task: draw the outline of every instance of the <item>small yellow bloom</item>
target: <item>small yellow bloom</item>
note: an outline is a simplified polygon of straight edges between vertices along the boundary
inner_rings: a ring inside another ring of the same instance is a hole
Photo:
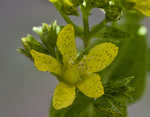
[[[73,3],[69,0],[48,0],[53,3],[60,2],[62,2],[67,5],[69,6],[73,6]]]
[[[75,59],[76,61],[77,53],[75,39],[74,29],[72,25],[68,24],[68,25],[64,27],[60,33],[59,33],[57,41],[57,46],[59,50],[63,57],[63,64],[60,64],[56,59],[51,56],[45,55],[47,54],[40,53],[34,50],[31,50],[31,54],[34,59],[34,63],[37,69],[41,71],[46,71],[51,72],[56,74],[61,77],[59,78],[60,82],[56,87],[54,92],[53,101],[53,105],[56,110],[61,109],[70,106],[73,102],[75,98],[75,88],[77,88],[84,94],[89,97],[93,98],[97,98],[103,95],[104,93],[104,89],[101,80],[101,78],[96,72],[100,71],[107,67],[114,59],[117,55],[118,51],[118,47],[113,44],[109,42],[106,42],[98,45],[93,48],[89,51],[88,55],[84,56],[79,63],[74,63]]]
[[[135,8],[142,13],[147,16],[150,16],[150,0],[129,0],[130,2],[134,2],[135,4]]]

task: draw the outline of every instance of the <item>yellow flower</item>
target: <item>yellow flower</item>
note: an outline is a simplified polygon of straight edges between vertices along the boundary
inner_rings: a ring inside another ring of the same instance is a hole
[[[64,27],[60,33],[59,33],[57,41],[57,46],[63,58],[63,64],[59,63],[56,59],[51,56],[41,53],[38,52],[34,50],[31,50],[32,57],[34,58],[34,63],[37,69],[41,71],[46,71],[54,73],[58,75],[59,77],[60,82],[59,83],[56,87],[54,92],[53,101],[53,105],[56,110],[61,109],[70,106],[73,102],[75,98],[75,88],[77,88],[84,94],[89,97],[93,98],[97,98],[103,95],[104,93],[104,89],[101,80],[101,78],[96,72],[100,71],[107,67],[114,59],[116,56],[118,52],[118,47],[111,43],[106,42],[101,44],[97,45],[89,51],[88,55],[86,55],[82,58],[80,62],[76,63],[74,61],[76,60],[77,54],[76,46],[75,41],[74,29],[72,25],[68,24],[68,25]]]
[[[69,6],[73,6],[73,3],[69,0],[48,0],[53,3],[59,2],[63,3],[62,2],[67,5]]]
[[[142,13],[147,16],[150,16],[150,0],[129,0],[130,2],[134,2],[135,4],[135,8]]]

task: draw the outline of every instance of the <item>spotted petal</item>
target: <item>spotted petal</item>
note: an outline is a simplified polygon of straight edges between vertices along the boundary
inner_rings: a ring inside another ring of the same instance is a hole
[[[115,57],[117,56],[118,52],[118,47],[115,45],[111,43],[105,42],[107,43],[104,43],[97,45],[93,48],[90,51],[88,55],[83,57],[84,58],[80,61],[79,66],[79,68],[81,72],[97,72],[102,70],[108,66],[110,64],[111,64]]]
[[[68,63],[69,61],[73,61],[75,58],[77,54],[76,46],[75,42],[75,38],[74,29],[72,25],[70,24],[68,24],[68,25],[64,27],[60,33],[59,33],[57,41],[57,46],[63,57],[63,59],[64,63]]]
[[[53,104],[54,108],[58,110],[69,106],[72,104],[75,98],[75,87],[73,86],[68,85],[62,82],[60,82],[55,89],[53,99]]]
[[[51,56],[49,56],[45,54],[38,52],[34,50],[31,50],[31,54],[34,60],[34,63],[36,67],[39,71],[45,71],[52,72],[58,75],[60,75],[61,71],[61,66],[57,60]]]
[[[104,90],[101,80],[100,76],[98,74],[92,73],[92,74],[84,76],[85,77],[84,80],[83,80],[77,84],[77,86],[81,92],[82,92],[87,96],[93,98],[97,98],[103,95],[104,94]]]

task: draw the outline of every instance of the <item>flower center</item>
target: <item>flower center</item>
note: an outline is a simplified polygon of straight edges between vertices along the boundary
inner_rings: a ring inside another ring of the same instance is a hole
[[[80,75],[78,70],[78,66],[77,65],[67,64],[69,65],[64,65],[63,70],[63,80],[68,83],[72,85],[76,84],[80,79]]]

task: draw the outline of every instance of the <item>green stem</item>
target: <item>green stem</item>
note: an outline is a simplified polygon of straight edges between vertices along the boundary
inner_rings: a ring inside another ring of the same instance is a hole
[[[88,18],[89,12],[87,8],[83,6],[81,6],[82,14],[83,19],[82,17],[84,28],[84,32],[85,36],[87,36],[89,32],[89,23]]]
[[[89,31],[89,22],[88,18],[89,14],[89,9],[86,7],[82,5],[81,4],[82,18],[84,30],[83,43],[84,41],[84,47],[87,47],[89,43],[89,37],[88,39]]]
[[[68,15],[65,14],[62,9],[60,9],[57,5],[56,3],[55,5],[56,9],[58,10],[61,16],[62,16],[66,23],[71,24],[74,26],[75,30],[77,36],[82,37],[82,33],[83,35],[82,31],[83,32],[81,28],[73,23],[73,22]]]
[[[150,60],[150,48],[148,48],[148,55],[147,60]],[[150,61],[146,61],[148,62],[148,69],[150,72]]]
[[[93,26],[91,31],[89,35],[90,40],[98,31],[100,31],[103,27],[104,29],[105,24],[106,25],[108,21],[105,19],[104,20],[100,22],[100,23],[95,26]]]
[[[90,40],[87,38],[88,39],[84,38],[83,39],[84,46],[85,48],[88,47]]]

